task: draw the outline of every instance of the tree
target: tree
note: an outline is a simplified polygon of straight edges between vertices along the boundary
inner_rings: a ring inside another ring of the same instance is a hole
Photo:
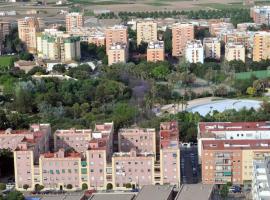
[[[148,46],[148,43],[143,41],[139,44],[138,48],[138,52],[141,54],[145,54]]]
[[[131,188],[132,187],[131,183],[127,183],[126,186],[126,188]]]
[[[247,94],[251,96],[255,96],[254,95],[256,92],[255,88],[253,87],[248,87],[246,91]]]
[[[70,184],[67,184],[66,188],[68,189],[72,189],[74,187]]]
[[[26,52],[22,52],[20,53],[19,54],[19,59],[23,60],[27,60],[27,61],[31,60],[35,59],[34,58],[33,54]]]
[[[88,189],[88,185],[85,183],[83,183],[82,186],[82,190],[87,190]]]
[[[0,183],[0,190],[5,190],[6,188],[6,184],[4,183]]]
[[[160,65],[156,67],[152,70],[153,77],[158,80],[165,80],[167,76],[170,72],[170,71],[167,66],[163,65]]]
[[[42,185],[36,184],[35,187],[35,191],[38,192],[39,192],[44,189],[44,186]]]
[[[24,184],[23,187],[24,190],[26,190],[30,187],[29,186],[28,184]]]
[[[6,197],[6,200],[24,200],[25,199],[23,195],[24,194],[18,191],[12,191],[9,193],[8,194]]]
[[[222,185],[222,187],[220,191],[220,194],[223,199],[226,199],[228,195],[229,191],[229,189],[227,185]]]
[[[113,185],[110,183],[108,183],[106,187],[107,190],[112,190],[113,189]]]
[[[53,66],[53,71],[55,72],[62,73],[62,74],[66,72],[66,66],[62,64],[58,64]]]

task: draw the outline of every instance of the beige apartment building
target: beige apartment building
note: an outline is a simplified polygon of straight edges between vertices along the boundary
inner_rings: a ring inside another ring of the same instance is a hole
[[[148,44],[147,53],[147,61],[150,62],[164,61],[165,56],[164,43],[163,41],[154,41],[156,42],[151,42]]]
[[[239,43],[227,43],[225,47],[225,59],[228,61],[236,60],[240,60],[244,62],[245,62],[245,46],[243,44]]]
[[[204,54],[205,58],[212,58],[218,60],[220,60],[221,54],[221,45],[219,40],[217,39],[219,38],[204,38],[203,42]]]
[[[63,62],[67,62],[71,61],[78,60],[81,58],[80,44],[80,38],[75,36],[72,36],[61,31],[57,31],[56,29],[46,29],[45,31],[37,36],[37,53],[39,58],[51,60],[55,60]]]
[[[79,28],[84,26],[84,19],[82,14],[73,12],[74,13],[70,13],[66,15],[66,28],[67,32],[71,31],[74,28]]]
[[[143,21],[137,22],[137,45],[140,45],[142,41],[143,42],[150,43],[150,42],[158,40],[157,39],[157,22],[155,22],[151,20],[145,20],[147,21]]]
[[[0,21],[0,55],[2,54],[3,48],[3,44],[2,44],[5,39],[5,35],[6,36],[10,33],[11,27],[9,22]]]
[[[177,23],[172,25],[172,55],[176,57],[183,56],[184,54],[187,41],[193,40],[194,38],[194,28],[193,24],[187,23]]]
[[[108,65],[116,64],[117,63],[126,63],[128,58],[128,52],[127,45],[122,43],[116,43],[111,45],[109,50],[108,51],[107,56],[108,54]]]
[[[105,31],[106,45],[106,51],[108,55],[108,51],[112,45],[116,43],[121,43],[127,45],[128,45],[128,34],[127,27],[122,25],[115,25],[115,26],[107,28]]]
[[[254,35],[253,42],[253,61],[258,61],[265,60],[270,58],[270,33],[268,32],[258,32]]]
[[[26,18],[18,19],[18,29],[19,37],[21,40],[21,41],[25,43],[26,47],[29,52],[34,53],[36,52],[37,44],[36,39],[38,31],[39,32],[40,32],[44,25],[44,23],[42,19],[34,17],[24,17]]]

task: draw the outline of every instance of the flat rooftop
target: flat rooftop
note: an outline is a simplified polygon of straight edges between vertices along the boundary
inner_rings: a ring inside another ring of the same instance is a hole
[[[183,190],[180,190],[175,199],[176,200],[193,200],[197,199],[206,200],[210,199],[210,198],[214,185],[207,185],[199,183],[200,184],[192,184],[184,185],[182,189]]]
[[[269,131],[270,129],[270,122],[200,122],[199,125],[200,135],[202,138],[204,134],[215,133],[227,131],[229,132],[234,131],[267,131],[265,130]]]
[[[117,193],[101,193],[103,194],[95,193],[97,194],[93,194],[89,199],[90,200],[134,200],[135,198],[135,194],[131,193],[128,193],[124,194],[126,193],[121,194]]]
[[[153,185],[146,185],[148,186],[143,186],[142,190],[139,192],[135,200],[167,200],[169,198],[173,191],[173,186],[169,186]]]

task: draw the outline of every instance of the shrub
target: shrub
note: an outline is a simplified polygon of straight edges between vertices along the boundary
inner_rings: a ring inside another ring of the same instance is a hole
[[[0,183],[0,190],[5,190],[6,188],[6,184],[2,183]]]
[[[107,190],[112,190],[113,189],[113,185],[110,183],[108,183],[106,187]]]
[[[82,190],[87,190],[88,189],[88,185],[85,183],[83,183],[82,186]]]
[[[65,187],[68,189],[72,189],[74,187],[70,184],[69,184]]]
[[[29,187],[29,185],[28,184],[24,184],[23,187],[23,189],[27,190]]]

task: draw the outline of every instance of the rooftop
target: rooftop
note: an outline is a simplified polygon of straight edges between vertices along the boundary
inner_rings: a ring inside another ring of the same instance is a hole
[[[150,42],[148,45],[148,49],[163,49],[164,47],[164,42],[162,41],[153,41],[155,42]]]
[[[117,193],[96,193],[92,195],[89,199],[90,200],[134,200],[135,196],[135,194],[133,193],[125,193],[121,194]]]
[[[186,44],[186,48],[202,48],[202,44],[200,40],[190,40],[192,41],[188,41]]]
[[[143,187],[137,196],[135,200],[167,200],[170,196],[173,191],[173,186],[168,186],[162,185],[164,186],[158,185],[145,185],[147,186],[143,186]]]
[[[194,184],[184,185],[182,189],[177,195],[178,196],[174,199],[177,200],[190,200],[199,199],[206,200],[210,199],[211,194],[213,190],[214,185],[208,184],[203,184],[199,183],[201,184]]]
[[[217,133],[221,132],[244,131],[258,131],[262,130],[266,131],[270,131],[270,122],[264,121],[266,122],[200,122],[198,125],[200,134],[200,138],[201,137],[207,136],[212,133],[216,134]]]
[[[174,148],[179,146],[179,134],[178,123],[175,121],[171,121],[173,122],[162,122],[160,125],[160,142],[161,148]]]
[[[202,141],[202,146],[204,150],[232,150],[251,149],[269,149],[270,147],[270,139],[264,140],[258,140],[256,139],[252,140],[244,139],[240,140],[236,139],[238,140],[208,140]]]

